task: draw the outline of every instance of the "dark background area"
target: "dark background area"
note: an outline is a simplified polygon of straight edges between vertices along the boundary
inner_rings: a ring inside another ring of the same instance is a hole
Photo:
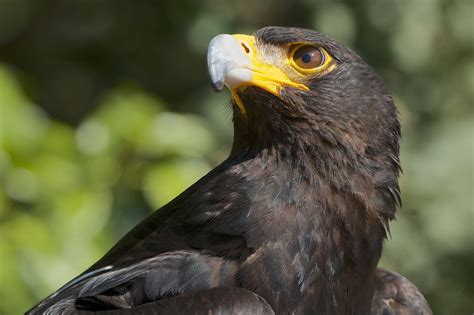
[[[304,27],[318,30],[353,48],[381,74],[395,98],[403,123],[402,164],[405,172],[401,179],[403,204],[392,227],[392,239],[387,242],[381,264],[405,275],[423,291],[436,314],[471,314],[474,310],[473,145],[474,55],[474,2],[469,0],[268,1],[234,1],[14,0],[0,0],[0,314],[21,313],[92,264],[122,235],[149,213],[171,199],[225,158],[232,139],[229,100],[227,93],[213,94],[207,78],[206,56],[208,40],[220,33],[251,33],[263,26],[271,25]]]

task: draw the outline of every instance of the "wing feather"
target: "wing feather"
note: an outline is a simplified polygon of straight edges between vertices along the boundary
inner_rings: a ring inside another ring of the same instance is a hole
[[[380,268],[376,270],[375,290],[372,305],[372,309],[371,314],[376,315],[432,315],[432,312],[426,300],[417,287],[404,277],[396,273]]]

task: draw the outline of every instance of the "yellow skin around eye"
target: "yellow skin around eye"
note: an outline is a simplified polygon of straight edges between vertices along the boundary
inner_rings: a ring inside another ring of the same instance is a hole
[[[333,59],[329,53],[323,48],[319,46],[319,49],[322,55],[322,58],[324,62],[320,65],[314,68],[310,68],[306,69],[298,66],[293,58],[296,51],[302,47],[306,46],[310,46],[317,47],[307,43],[296,43],[298,44],[293,44],[294,46],[288,55],[287,62],[295,69],[299,72],[305,75],[311,75],[321,73],[332,70],[334,66]]]

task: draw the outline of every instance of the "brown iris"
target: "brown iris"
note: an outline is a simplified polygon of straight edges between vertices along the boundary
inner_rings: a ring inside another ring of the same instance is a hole
[[[295,64],[299,67],[303,69],[311,69],[316,68],[320,66],[324,63],[324,56],[320,49],[317,47],[309,45],[305,45],[300,47],[295,50],[292,57]]]

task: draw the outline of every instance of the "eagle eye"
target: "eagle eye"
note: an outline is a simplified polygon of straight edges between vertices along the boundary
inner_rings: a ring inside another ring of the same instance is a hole
[[[290,53],[290,62],[293,67],[297,70],[304,73],[312,73],[316,69],[320,67],[325,64],[326,55],[322,49],[318,47],[311,45],[303,44],[305,45],[299,45],[292,49]]]

